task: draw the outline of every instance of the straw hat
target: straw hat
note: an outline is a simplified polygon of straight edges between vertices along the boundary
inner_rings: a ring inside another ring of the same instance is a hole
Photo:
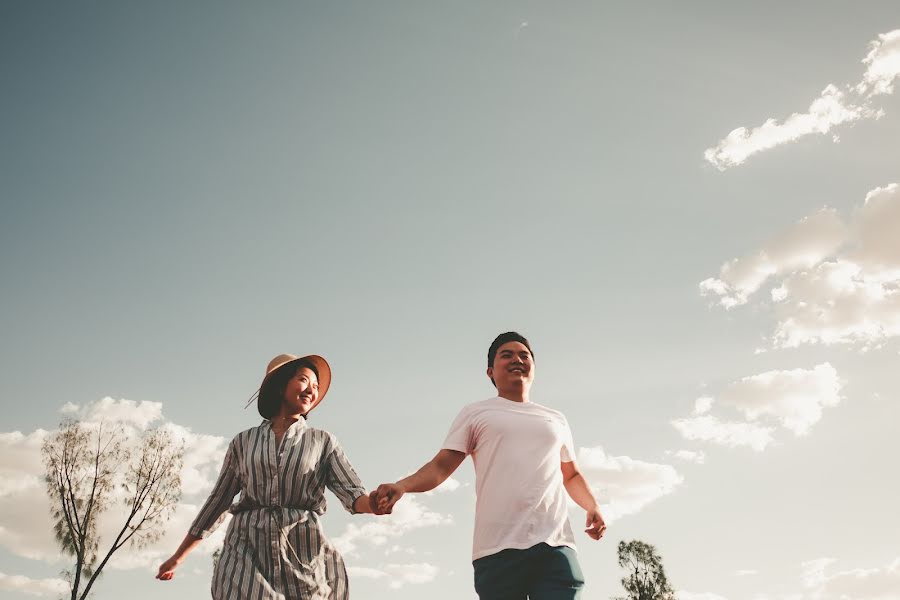
[[[277,370],[290,364],[300,361],[307,361],[315,366],[315,368],[318,373],[318,396],[316,402],[310,409],[310,411],[316,407],[324,398],[329,388],[331,380],[331,370],[329,364],[322,356],[316,355],[297,356],[289,354],[280,354],[271,360],[267,365],[265,375],[262,382],[259,387],[250,398],[245,406],[246,409],[254,400],[258,399],[259,393],[268,378]]]

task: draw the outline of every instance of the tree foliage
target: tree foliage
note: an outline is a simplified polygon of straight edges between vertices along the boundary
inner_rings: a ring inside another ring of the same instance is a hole
[[[75,560],[72,569],[65,573],[71,586],[71,600],[84,600],[113,554],[127,544],[140,548],[158,539],[181,496],[180,472],[183,462],[183,446],[176,444],[168,432],[160,429],[149,431],[136,444],[125,428],[107,424],[91,425],[72,420],[62,422],[59,430],[47,438],[42,448],[45,461],[45,479],[51,500],[51,511],[55,536],[62,552]],[[122,509],[121,518],[114,521],[113,539],[100,557],[101,537],[98,531],[99,517],[117,503]]]
[[[675,600],[675,594],[668,581],[664,571],[661,558],[654,546],[638,540],[634,540],[629,542],[621,541],[618,546],[618,565],[627,570],[627,575],[622,578],[621,582],[626,592],[625,596],[619,597],[615,600]]]

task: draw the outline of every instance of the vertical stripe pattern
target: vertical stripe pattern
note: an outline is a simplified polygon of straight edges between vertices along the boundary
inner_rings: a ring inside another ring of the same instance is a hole
[[[189,530],[192,535],[205,538],[220,525],[229,510],[234,515],[229,525],[222,552],[213,573],[212,595],[215,600],[349,600],[349,586],[343,559],[323,534],[318,518],[326,511],[325,488],[331,490],[346,509],[353,514],[354,501],[367,492],[334,436],[328,432],[309,427],[302,418],[287,430],[279,446],[268,419],[257,427],[239,433],[230,444],[215,486]],[[231,504],[239,491],[239,501]]]

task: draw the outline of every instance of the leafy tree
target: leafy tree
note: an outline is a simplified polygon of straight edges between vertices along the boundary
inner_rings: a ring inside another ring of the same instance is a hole
[[[669,583],[665,574],[661,559],[654,546],[638,540],[628,542],[620,541],[618,547],[618,562],[619,566],[627,569],[627,575],[622,578],[621,582],[626,592],[625,596],[619,597],[615,600],[675,600],[675,594]]]
[[[42,449],[45,461],[45,479],[51,500],[53,524],[56,539],[63,553],[74,557],[73,568],[65,573],[71,586],[71,600],[84,600],[113,554],[128,543],[139,549],[160,538],[163,532],[163,524],[168,521],[181,496],[180,472],[183,462],[184,447],[174,442],[168,432],[158,429],[147,432],[137,445],[130,441],[124,428],[102,424],[89,426],[73,420],[62,422],[59,430],[45,440]],[[98,520],[114,503],[121,503],[125,509],[121,520],[116,525],[116,535],[101,559]]]

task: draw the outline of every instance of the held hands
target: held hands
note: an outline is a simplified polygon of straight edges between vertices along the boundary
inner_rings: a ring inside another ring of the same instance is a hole
[[[380,484],[377,489],[373,490],[370,494],[369,501],[374,514],[378,515],[391,514],[393,507],[396,503],[405,493],[401,487],[394,483]]]
[[[592,509],[587,511],[586,526],[585,533],[594,540],[598,540],[604,535],[607,528],[605,522],[600,513],[599,507],[595,507]]]

